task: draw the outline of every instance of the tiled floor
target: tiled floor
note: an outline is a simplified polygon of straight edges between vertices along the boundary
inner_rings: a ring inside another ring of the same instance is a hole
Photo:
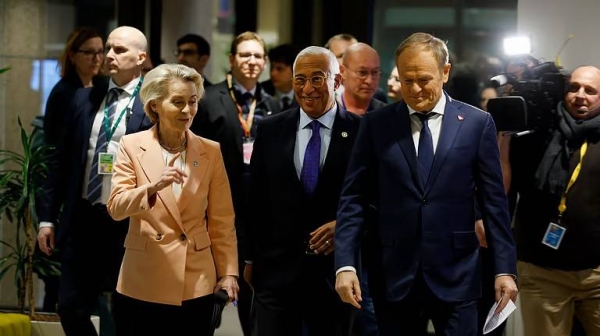
[[[237,312],[237,308],[230,304],[225,308],[223,313],[221,326],[215,331],[215,336],[241,336],[242,334]]]

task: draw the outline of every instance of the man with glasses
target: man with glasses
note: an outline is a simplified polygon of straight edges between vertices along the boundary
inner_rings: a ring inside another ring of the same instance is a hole
[[[373,48],[364,43],[355,43],[347,48],[342,58],[342,63],[340,69],[345,88],[344,92],[338,98],[343,109],[361,116],[370,111],[385,106],[385,103],[373,98],[378,86],[381,76],[379,55]]]
[[[204,86],[205,88],[212,85],[204,75],[204,69],[209,61],[210,57],[210,44],[201,36],[193,34],[187,34],[177,40],[177,50],[175,51],[175,55],[179,64],[183,64],[195,69],[200,74],[201,74],[204,80]]]
[[[335,293],[333,259],[337,206],[346,169],[358,129],[360,118],[344,110],[335,101],[335,91],[340,85],[339,65],[333,53],[324,48],[312,46],[305,49],[298,54],[293,67],[293,88],[298,106],[266,120],[260,125],[253,157],[249,193],[248,244],[245,256],[250,263],[246,266],[244,277],[255,289],[254,336],[301,335],[304,324],[308,335],[350,335],[355,308],[342,303]]]
[[[99,295],[104,291],[114,293],[124,251],[123,247],[128,228],[128,220],[114,221],[105,209],[111,187],[112,163],[119,150],[119,141],[123,135],[148,129],[152,124],[144,112],[139,96],[142,65],[146,58],[147,40],[143,33],[135,28],[123,26],[111,31],[105,46],[105,66],[110,77],[110,82],[77,90],[61,139],[56,144],[56,153],[48,163],[49,169],[38,212],[40,227],[37,238],[41,251],[49,256],[56,251],[55,246],[61,250],[61,273],[58,307],[58,312],[65,334],[69,336],[96,336],[96,331],[89,318],[97,304]],[[117,332],[122,320],[118,311],[113,311]],[[102,329],[112,327],[110,318],[102,318]]]
[[[249,177],[249,165],[256,133],[257,125],[265,118],[280,111],[279,104],[260,87],[258,80],[265,67],[267,59],[267,49],[264,41],[256,32],[244,32],[236,37],[231,44],[229,59],[231,69],[224,81],[207,88],[205,96],[200,102],[197,114],[190,129],[196,134],[214,140],[220,143],[226,169],[230,184],[236,218],[236,228],[239,252],[244,251],[245,235],[244,225],[246,216],[245,202],[247,191],[247,181]],[[242,328],[245,335],[250,335],[250,326],[249,321],[252,298],[252,292],[245,282],[241,281],[238,297],[238,311]],[[240,255],[240,275],[244,265],[244,260]]]

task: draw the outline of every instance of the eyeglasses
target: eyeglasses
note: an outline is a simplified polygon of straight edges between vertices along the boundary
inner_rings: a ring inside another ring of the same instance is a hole
[[[178,49],[173,52],[176,57],[179,57],[180,55],[187,56],[191,56],[199,53],[198,52],[198,51],[191,49]]]
[[[260,60],[264,60],[265,56],[264,54],[256,53],[243,52],[241,53],[237,53],[237,54],[240,58],[244,60],[248,60],[252,57],[253,57],[257,60],[262,61]]]
[[[380,70],[354,70],[347,68],[346,69],[351,71],[354,72],[359,79],[366,79],[370,74],[372,78],[376,79],[381,77],[382,73]]]
[[[313,76],[308,79],[304,77],[300,76],[294,77],[293,80],[294,85],[300,88],[303,88],[306,84],[309,80],[313,88],[319,88],[323,86],[325,82],[328,77],[326,76],[322,76],[316,75],[314,76]]]
[[[92,50],[77,50],[78,53],[82,53],[86,58],[93,59],[97,56],[98,56],[101,58],[105,57],[104,56],[105,51],[103,50],[96,51]]]

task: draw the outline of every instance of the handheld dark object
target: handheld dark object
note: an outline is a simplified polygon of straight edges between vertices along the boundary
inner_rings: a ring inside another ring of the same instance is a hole
[[[211,321],[211,329],[209,335],[213,335],[216,328],[220,325],[222,313],[224,308],[229,300],[229,296],[225,290],[221,289],[221,290],[214,294],[214,304],[213,313]]]

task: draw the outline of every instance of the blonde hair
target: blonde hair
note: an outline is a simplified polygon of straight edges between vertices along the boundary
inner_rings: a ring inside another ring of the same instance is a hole
[[[203,79],[201,75],[194,69],[181,64],[162,64],[151,70],[145,75],[140,92],[140,97],[143,104],[145,113],[155,125],[159,120],[158,113],[153,110],[151,106],[152,102],[164,99],[169,93],[169,88],[174,80],[179,80],[193,82],[197,90],[199,101],[204,96]]]

